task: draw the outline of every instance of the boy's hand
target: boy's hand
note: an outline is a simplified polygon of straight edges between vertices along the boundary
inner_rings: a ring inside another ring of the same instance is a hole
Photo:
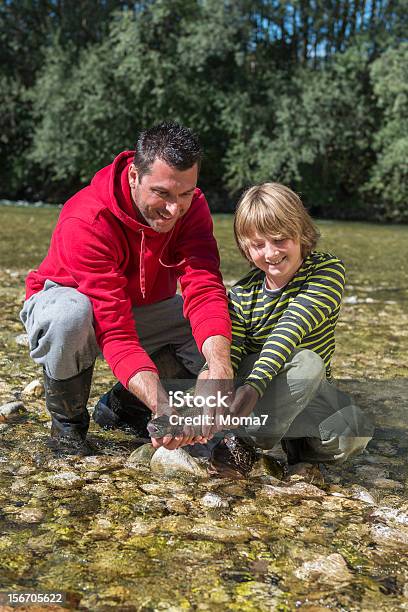
[[[244,384],[236,390],[235,396],[233,401],[230,407],[230,411],[233,416],[241,417],[248,416],[252,413],[259,399],[259,395],[255,389],[255,388],[250,385]]]

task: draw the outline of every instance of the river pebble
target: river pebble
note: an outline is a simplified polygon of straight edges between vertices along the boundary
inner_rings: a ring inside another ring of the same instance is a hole
[[[317,498],[326,496],[325,492],[314,485],[306,482],[296,482],[295,484],[287,486],[281,486],[281,487],[270,485],[263,485],[260,492],[271,497],[285,497],[302,498],[306,499],[311,498]]]
[[[373,481],[373,485],[378,488],[383,489],[399,489],[401,490],[405,487],[399,482],[391,479],[385,478],[377,478]]]
[[[37,398],[41,397],[44,393],[44,386],[42,381],[38,379],[35,379],[28,384],[23,390],[21,394],[23,398]]]
[[[64,472],[47,477],[47,481],[51,486],[56,488],[63,489],[80,488],[84,484],[84,480],[76,474],[72,472]]]
[[[381,524],[372,526],[370,532],[372,537],[376,544],[383,546],[394,548],[397,550],[402,549],[405,551],[408,550],[408,530],[400,527],[396,528]]]
[[[209,508],[228,508],[229,504],[228,500],[214,493],[208,492],[201,498],[200,503],[203,506]]]
[[[382,478],[387,478],[389,474],[389,471],[372,465],[363,465],[356,468],[355,472],[358,477],[367,481],[370,483],[375,479]]]
[[[149,467],[152,458],[156,450],[151,444],[144,444],[132,452],[128,458],[125,464],[126,467],[141,466]]]
[[[189,474],[197,477],[204,478],[208,476],[207,471],[198,461],[181,448],[173,450],[169,450],[161,446],[154,454],[151,460],[150,465],[152,472],[167,475]]]
[[[36,523],[41,522],[44,518],[44,512],[38,508],[24,507],[18,514],[15,518],[20,522],[31,523]]]
[[[191,535],[200,539],[205,539],[216,542],[222,542],[226,543],[231,542],[237,543],[249,540],[253,537],[249,531],[245,529],[229,528],[225,528],[214,525],[202,524],[204,525],[193,525],[190,531]]]
[[[388,507],[380,507],[375,510],[370,516],[375,517],[382,519],[386,521],[394,522],[408,527],[408,514],[401,509]]]
[[[320,556],[311,561],[306,562],[294,572],[297,577],[302,580],[313,580],[329,584],[336,583],[347,583],[351,581],[353,577],[343,557],[337,553],[326,556]]]
[[[27,412],[24,405],[22,401],[12,401],[0,406],[0,423],[6,423],[14,419]]]
[[[20,345],[21,346],[29,346],[29,342],[28,335],[25,333],[23,333],[16,336],[15,339],[16,344]]]

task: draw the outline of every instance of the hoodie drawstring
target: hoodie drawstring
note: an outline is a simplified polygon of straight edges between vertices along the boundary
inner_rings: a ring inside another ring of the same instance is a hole
[[[139,260],[139,277],[141,293],[144,300],[146,296],[145,271],[145,235],[143,229],[141,229],[141,246]]]

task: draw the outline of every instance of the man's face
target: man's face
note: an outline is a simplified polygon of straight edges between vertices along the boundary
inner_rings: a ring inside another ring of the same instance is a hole
[[[282,236],[265,236],[254,232],[250,237],[248,243],[248,254],[255,266],[265,272],[267,287],[273,289],[280,288],[287,284],[293,277],[302,263],[301,246],[299,240]]]
[[[178,219],[187,212],[191,204],[198,177],[198,168],[196,163],[192,168],[182,171],[173,168],[157,157],[150,168],[150,173],[143,176],[140,181],[135,167],[132,163],[129,168],[129,181],[132,198],[138,211],[145,221],[151,228],[160,233],[169,232],[174,226]]]

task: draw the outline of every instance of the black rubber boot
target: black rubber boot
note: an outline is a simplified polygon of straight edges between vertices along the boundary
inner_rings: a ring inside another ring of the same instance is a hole
[[[93,414],[94,421],[101,427],[105,429],[121,429],[138,437],[146,438],[150,437],[147,429],[147,425],[152,416],[151,411],[135,396],[126,389],[121,383],[117,383],[110,391],[102,396],[96,405]]]
[[[124,387],[121,383],[117,383],[111,390],[102,396],[96,405],[93,414],[94,421],[101,427],[105,429],[121,429],[138,437],[150,439],[150,435],[146,427],[152,417],[152,413],[146,405]],[[172,346],[165,346],[150,356],[157,367],[160,379],[175,380],[195,379],[195,375],[188,371],[178,359]]]
[[[93,369],[93,365],[86,370],[75,376],[64,380],[57,380],[50,378],[44,370],[44,379],[46,406],[51,416],[52,421],[50,447],[54,450],[62,453],[83,456],[95,454],[86,439],[89,423],[89,415],[86,407],[90,392]]]

